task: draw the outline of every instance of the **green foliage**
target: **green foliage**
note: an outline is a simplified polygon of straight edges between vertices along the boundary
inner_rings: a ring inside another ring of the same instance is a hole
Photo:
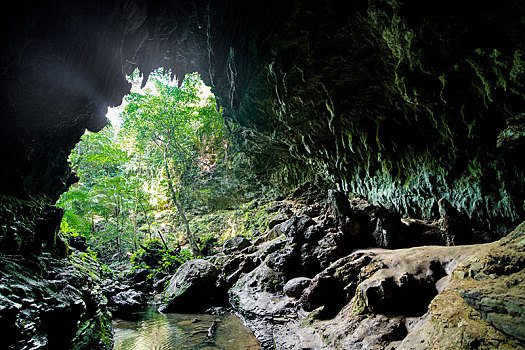
[[[132,93],[126,97],[120,113],[121,125],[107,127],[98,133],[87,132],[69,157],[72,170],[78,174],[81,180],[60,198],[58,205],[66,210],[61,226],[62,233],[70,236],[83,235],[105,263],[125,259],[147,239],[160,238],[167,246],[174,245],[167,226],[183,225],[186,219],[180,220],[173,218],[159,219],[156,214],[165,211],[175,210],[172,205],[176,205],[179,212],[195,209],[195,203],[206,206],[209,198],[217,198],[217,191],[223,191],[215,178],[228,178],[220,175],[229,170],[228,147],[228,134],[213,95],[196,74],[187,75],[179,88],[176,81],[171,80],[169,72],[159,69],[151,74],[145,88],[140,90],[137,85],[141,79],[137,70],[129,79],[133,84]],[[168,251],[164,257],[165,271],[174,262],[188,258],[181,253],[171,256]]]
[[[259,233],[264,233],[268,228],[268,214],[265,209],[271,204],[269,203],[262,206],[254,206],[253,203],[249,203],[243,206],[244,218],[244,235],[251,237],[255,236]]]
[[[150,74],[150,86],[139,92],[132,92],[126,99],[127,104],[122,114],[122,133],[129,141],[134,153],[143,155],[144,165],[159,177],[159,182],[164,192],[168,192],[168,179],[162,176],[165,164],[169,169],[174,189],[178,197],[199,195],[193,200],[202,201],[211,193],[209,189],[198,188],[198,184],[205,182],[211,177],[221,161],[226,157],[228,145],[226,129],[213,95],[203,96],[206,88],[197,74],[186,75],[180,89],[175,81],[171,81],[169,73],[165,74],[161,69]]]
[[[145,154],[144,162],[147,167],[156,173],[163,192],[168,195],[176,207],[185,228],[185,234],[195,255],[200,255],[200,250],[193,234],[190,229],[186,215],[186,209],[182,206],[184,196],[188,193],[195,193],[195,183],[199,183],[212,173],[227,148],[226,130],[212,95],[204,99],[202,97],[204,85],[197,74],[191,74],[186,76],[180,87],[162,69],[150,74],[151,86],[142,91],[131,93],[126,99],[127,104],[121,115],[123,120],[123,133],[129,141],[134,153]],[[182,182],[183,175],[191,180]]]
[[[180,265],[193,258],[193,256],[190,251],[179,249],[167,249],[157,240],[145,242],[131,257],[132,270],[147,269],[151,272],[148,276],[148,279],[153,278],[157,273],[169,274],[173,274]]]
[[[203,255],[208,255],[212,254],[216,247],[221,245],[228,239],[238,235],[242,235],[251,239],[268,230],[268,213],[267,208],[275,202],[270,202],[262,204],[252,201],[239,206],[238,209],[226,210],[217,210],[204,214],[198,216],[191,220],[190,225],[200,242]]]
[[[144,190],[144,182],[146,178],[143,173],[132,167],[133,156],[128,153],[123,142],[117,138],[115,129],[110,126],[96,134],[87,132],[70,156],[70,162],[73,169],[82,180],[62,196],[57,204],[66,210],[61,225],[61,231],[71,236],[82,235],[86,237],[90,243],[100,254],[104,260],[120,259],[124,257],[125,252],[131,249],[137,234],[137,222],[142,214],[142,220],[146,220],[147,210],[150,206],[148,200],[151,195]]]

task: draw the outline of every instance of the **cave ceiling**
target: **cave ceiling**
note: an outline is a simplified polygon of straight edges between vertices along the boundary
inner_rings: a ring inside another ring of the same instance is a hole
[[[322,181],[414,216],[436,216],[438,199],[443,198],[481,224],[503,234],[524,218],[524,196],[525,72],[525,7],[522,2],[452,1],[294,1],[119,1],[68,1],[22,2],[2,13],[0,51],[0,140],[2,168],[0,192],[22,199],[41,197],[53,203],[74,180],[67,164],[67,156],[85,130],[97,131],[104,127],[107,107],[118,105],[131,88],[125,77],[137,68],[146,75],[158,67],[168,67],[178,78],[196,70],[212,88],[227,120],[238,133],[258,135],[264,149],[280,149],[283,156],[300,160],[300,171],[316,173]]]

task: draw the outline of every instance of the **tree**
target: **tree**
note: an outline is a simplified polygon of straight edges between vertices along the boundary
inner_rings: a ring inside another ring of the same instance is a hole
[[[95,249],[103,253],[108,260],[116,256],[119,261],[128,248],[137,250],[137,218],[139,211],[144,212],[144,207],[149,207],[148,200],[149,195],[143,189],[146,178],[136,168],[132,166],[133,158],[118,141],[113,128],[109,126],[97,134],[87,132],[73,151],[70,157],[70,162],[73,169],[79,176],[81,180],[60,198],[58,205],[65,209],[65,213],[61,228],[62,232],[74,235],[79,234],[85,236]]]
[[[162,69],[150,74],[151,87],[138,92],[132,92],[126,99],[127,104],[121,115],[123,121],[122,128],[128,139],[132,141],[135,152],[146,155],[147,162],[158,172],[164,172],[166,190],[176,208],[185,228],[185,233],[195,257],[201,255],[197,241],[190,228],[186,212],[181,202],[181,198],[187,189],[182,185],[181,179],[184,173],[192,169],[198,169],[203,172],[208,171],[213,162],[218,160],[208,155],[218,153],[220,143],[224,141],[226,133],[224,124],[212,96],[202,100],[202,90],[204,85],[197,74],[191,74],[186,76],[180,87]]]

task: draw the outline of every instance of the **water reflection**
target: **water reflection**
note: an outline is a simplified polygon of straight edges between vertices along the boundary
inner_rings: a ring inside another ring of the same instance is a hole
[[[115,332],[115,343],[114,350],[171,350],[188,349],[211,350],[260,350],[260,346],[250,330],[246,328],[236,316],[231,314],[223,316],[219,316],[200,314],[160,314],[155,309],[151,308],[144,312],[135,315],[136,321],[130,321],[119,319],[114,320],[113,325]],[[219,322],[214,338],[210,340],[205,339],[209,328],[215,319]]]

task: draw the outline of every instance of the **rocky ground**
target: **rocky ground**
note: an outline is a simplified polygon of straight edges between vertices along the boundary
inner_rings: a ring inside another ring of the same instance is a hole
[[[358,198],[349,201],[337,191],[331,191],[325,205],[283,200],[268,208],[270,230],[250,241],[240,235],[224,243],[223,252],[210,258],[194,260],[183,265],[172,278],[163,298],[163,310],[170,311],[202,310],[215,305],[231,305],[253,331],[264,349],[448,349],[452,348],[509,349],[523,348],[525,339],[525,297],[523,293],[525,272],[525,224],[521,225],[507,237],[492,243],[467,244],[482,241],[484,236],[472,229],[467,221],[441,201],[442,218],[436,222],[404,219],[385,208],[370,204]]]
[[[203,259],[190,260],[179,267],[175,274],[159,273],[157,268],[165,248],[156,242],[144,247],[137,269],[122,264],[120,272],[106,270],[86,253],[85,239],[70,239],[70,257],[64,260],[43,256],[33,258],[4,255],[0,256],[0,326],[12,336],[0,337],[2,348],[15,349],[24,344],[36,347],[109,349],[112,345],[111,315],[125,318],[142,309],[156,296],[160,296],[161,312],[219,312],[217,307],[228,308],[238,314],[253,331],[264,349],[449,349],[453,348],[506,349],[525,348],[525,222],[500,241],[482,243],[487,236],[445,202],[440,201],[442,218],[435,222],[404,218],[384,207],[370,204],[359,198],[349,199],[340,192],[330,191],[327,199],[300,197],[264,205],[268,230],[249,238],[239,235],[225,241],[218,253]],[[62,327],[61,338],[45,327],[58,324]]]
[[[107,306],[107,301],[102,287],[100,265],[86,255],[76,252],[68,259],[57,259],[47,255],[40,256],[0,255],[0,328],[2,332],[0,339],[0,348],[12,350],[23,349],[111,349],[113,342],[112,338],[111,315]]]

